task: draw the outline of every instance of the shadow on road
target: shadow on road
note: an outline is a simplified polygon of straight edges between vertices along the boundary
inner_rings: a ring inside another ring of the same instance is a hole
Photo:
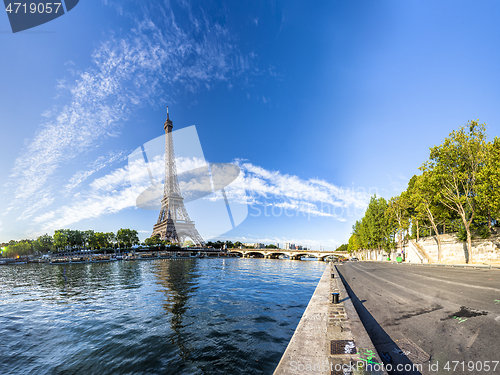
[[[343,276],[340,267],[336,267],[340,276],[358,314],[374,345],[387,370],[392,367],[392,371],[388,371],[389,374],[399,375],[404,374],[421,375],[421,372],[417,370],[419,365],[414,365],[407,355],[408,351],[398,346],[378,323],[368,310],[362,305],[366,300],[360,301]]]

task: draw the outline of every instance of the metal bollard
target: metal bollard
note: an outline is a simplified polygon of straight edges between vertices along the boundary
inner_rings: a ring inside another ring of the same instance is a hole
[[[332,293],[333,298],[332,299],[332,303],[334,304],[338,304],[339,302],[339,293]]]

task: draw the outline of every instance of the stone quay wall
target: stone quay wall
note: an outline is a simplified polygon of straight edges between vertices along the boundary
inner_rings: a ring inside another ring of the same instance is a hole
[[[500,263],[500,230],[494,228],[495,233],[488,239],[482,239],[477,236],[472,241],[472,251],[469,255],[466,242],[459,241],[456,234],[441,234],[441,263],[450,264],[455,264],[474,263],[481,264]],[[405,262],[416,263],[438,263],[438,244],[436,236],[422,237],[418,241],[414,240],[406,241],[401,248],[398,244],[395,251],[388,255],[384,250],[363,250],[356,252],[354,256],[366,260],[386,260],[389,255],[392,261],[396,261],[396,258],[403,250]]]

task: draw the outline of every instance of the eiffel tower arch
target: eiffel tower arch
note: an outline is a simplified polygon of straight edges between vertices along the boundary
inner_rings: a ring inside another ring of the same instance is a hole
[[[206,246],[205,242],[196,229],[194,221],[191,220],[183,202],[183,198],[180,191],[175,162],[175,157],[172,133],[173,123],[169,118],[167,106],[167,118],[164,124],[164,128],[166,133],[165,140],[165,176],[163,197],[161,203],[161,207],[157,223],[153,226],[153,232],[151,237],[158,235],[161,239],[182,245],[187,238],[190,238],[197,246],[204,247]]]

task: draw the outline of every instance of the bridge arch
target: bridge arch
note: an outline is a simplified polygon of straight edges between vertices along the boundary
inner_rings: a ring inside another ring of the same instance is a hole
[[[247,251],[245,255],[248,257],[252,256],[260,258],[265,258],[265,254],[263,252],[259,251]]]

